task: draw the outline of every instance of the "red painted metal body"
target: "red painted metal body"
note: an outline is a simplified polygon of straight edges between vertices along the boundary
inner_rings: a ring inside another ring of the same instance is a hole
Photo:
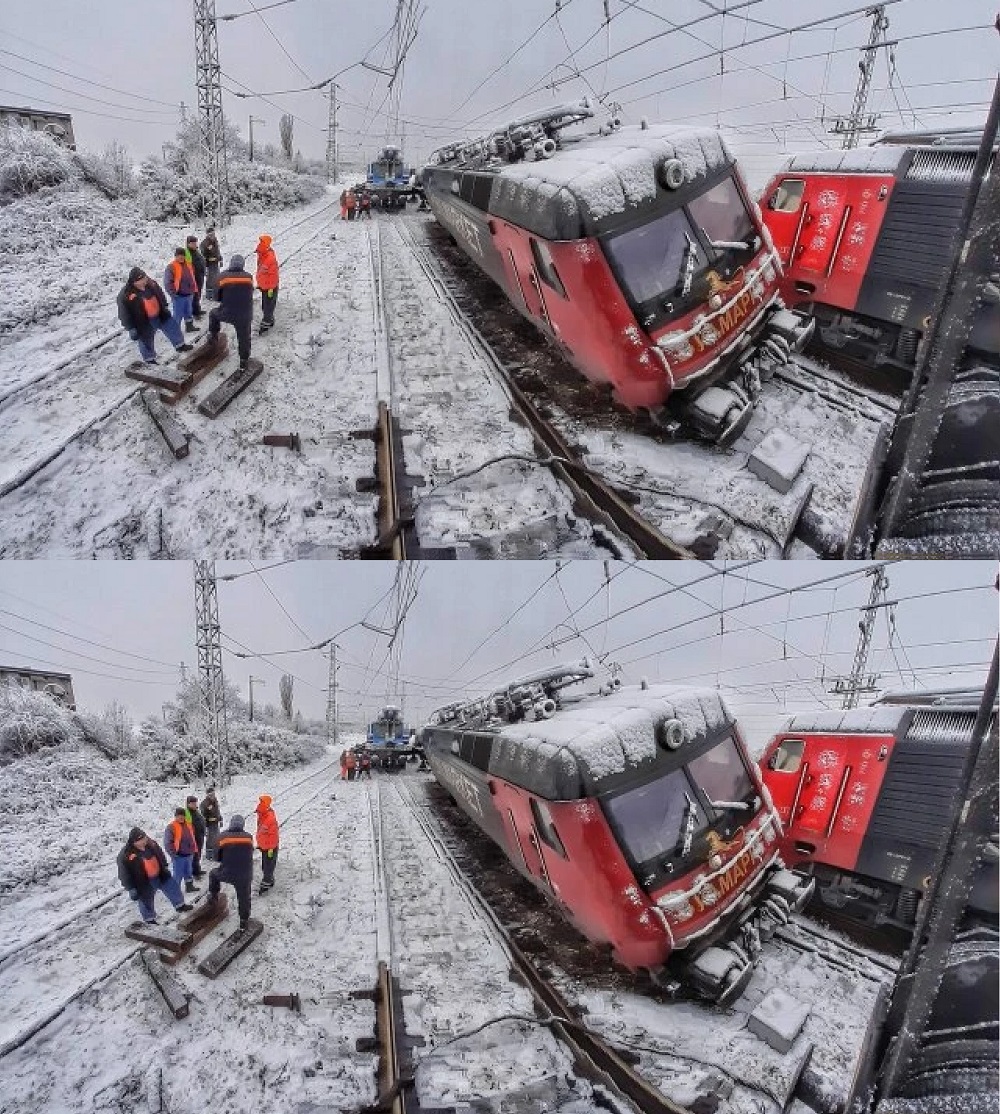
[[[673,953],[711,932],[759,881],[777,852],[777,834],[764,809],[732,841],[716,843],[717,863],[704,863],[649,894],[643,889],[623,853],[598,800],[546,801],[504,780],[491,776],[488,782],[492,803],[503,829],[503,847],[512,864],[548,898],[558,904],[564,916],[589,940],[611,946],[617,960],[629,969],[659,969]],[[545,810],[562,850],[539,833],[532,805]],[[470,813],[480,824],[484,818],[473,809]]]
[[[784,828],[780,846],[783,860],[791,866],[817,862],[848,871],[855,868],[895,742],[894,734],[802,733],[777,735],[761,758],[761,772]],[[769,765],[786,741],[801,741],[805,744],[799,765],[794,769],[773,769]]]
[[[857,307],[861,286],[885,216],[896,180],[893,174],[876,174],[785,171],[771,180],[764,194],[764,218],[784,269],[780,293],[788,306],[817,301],[849,311]],[[773,208],[770,204],[785,183],[803,182],[803,188],[796,207]]]

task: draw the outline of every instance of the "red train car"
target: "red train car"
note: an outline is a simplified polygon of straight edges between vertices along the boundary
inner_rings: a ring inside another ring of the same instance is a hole
[[[749,420],[764,377],[807,341],[813,322],[785,309],[778,294],[780,267],[765,226],[734,161],[716,131],[673,126],[620,127],[614,122],[597,134],[569,137],[562,130],[594,115],[586,102],[526,116],[485,138],[437,151],[421,175],[429,207],[463,251],[502,288],[513,305],[555,344],[586,378],[613,386],[616,397],[629,408],[656,411],[669,400],[673,412],[704,435],[723,442],[733,439]]]
[[[476,824],[501,847],[515,868],[537,887],[581,933],[594,942],[609,945],[619,963],[683,982],[702,994],[725,1003],[739,996],[751,976],[763,939],[809,899],[813,883],[783,868],[777,849],[780,827],[732,716],[715,690],[685,690],[664,686],[607,687],[572,699],[564,689],[593,676],[586,662],[525,677],[479,701],[441,709],[421,733],[428,760],[438,780]]]
[[[763,214],[784,270],[780,291],[787,304],[811,311],[817,322],[814,343],[905,380],[911,375],[921,340],[928,327],[958,233],[960,213],[968,195],[979,138],[973,135],[890,136],[871,147],[795,155],[769,184],[763,195]],[[967,365],[1000,368],[1000,297],[992,296],[982,301],[972,327]]]
[[[978,701],[971,695],[952,697],[940,695],[846,711],[825,711],[793,717],[767,748],[761,760],[762,777],[782,823],[781,855],[789,865],[810,870],[816,881],[816,902],[867,924],[911,928],[954,803],[963,762],[968,752]],[[970,916],[997,922],[998,872],[995,854],[973,880],[969,902]]]

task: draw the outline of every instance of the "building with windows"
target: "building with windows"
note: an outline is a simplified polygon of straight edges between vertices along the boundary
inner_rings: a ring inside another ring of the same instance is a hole
[[[44,671],[31,667],[15,667],[0,664],[0,685],[6,684],[17,685],[48,694],[59,703],[71,710],[76,708],[71,675],[66,673]]]
[[[76,148],[71,115],[66,113],[21,107],[0,105],[0,126],[17,125],[37,131],[45,132],[71,150]]]

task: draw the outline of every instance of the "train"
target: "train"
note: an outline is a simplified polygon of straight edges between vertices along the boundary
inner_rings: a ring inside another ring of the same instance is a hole
[[[420,732],[432,773],[463,812],[502,849],[508,860],[590,941],[610,948],[613,959],[632,971],[648,972],[662,987],[687,991],[723,1004],[734,1001],[748,985],[764,941],[809,902],[815,883],[809,876],[786,869],[780,857],[781,824],[731,713],[716,690],[642,684],[628,687],[612,682],[574,696],[566,690],[593,679],[594,668],[585,660],[529,674],[479,699],[439,708]]]
[[[795,358],[815,328],[809,315],[787,308],[780,295],[781,263],[769,230],[721,136],[715,130],[673,125],[622,126],[617,117],[589,134],[569,135],[564,129],[590,122],[595,113],[586,100],[522,116],[480,140],[451,144],[434,152],[420,176],[432,213],[465,254],[500,287],[513,305],[590,381],[610,385],[617,401],[631,410],[645,412],[668,429],[683,427],[720,444],[729,444],[749,423],[763,382]]]
[[[872,706],[844,711],[825,710],[793,716],[767,746],[761,760],[761,776],[782,824],[779,852],[787,865],[810,873],[816,882],[813,903],[866,926],[912,931],[934,862],[945,835],[982,693],[958,691],[888,696]],[[996,841],[972,880],[966,916],[968,923],[997,926],[999,881]]]
[[[374,762],[383,769],[394,770],[403,769],[411,758],[420,756],[419,748],[416,744],[413,731],[404,722],[400,708],[393,705],[386,705],[381,711],[377,719],[369,724],[366,733],[366,747],[372,755]]]
[[[368,165],[365,188],[380,206],[387,209],[404,208],[409,198],[414,197],[414,170],[405,166],[400,148],[393,145],[386,145],[379,154],[376,160]]]
[[[964,129],[929,133],[886,134],[870,147],[799,154],[791,157],[763,191],[762,213],[784,271],[779,288],[786,303],[809,312],[817,322],[812,345],[832,354],[843,355],[883,373],[887,385],[909,381],[955,246],[962,208],[966,204],[981,135]],[[964,366],[1000,369],[1000,292],[995,283],[979,305],[973,320]]]

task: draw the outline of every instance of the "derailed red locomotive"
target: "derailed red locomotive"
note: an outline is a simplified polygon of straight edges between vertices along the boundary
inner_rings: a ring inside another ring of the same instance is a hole
[[[782,867],[777,847],[781,828],[731,714],[715,690],[680,689],[663,685],[604,688],[573,698],[564,689],[593,677],[586,661],[524,677],[478,701],[441,708],[421,733],[432,771],[460,807],[505,853],[514,867],[538,888],[585,937],[611,947],[614,958],[631,970],[646,969],[662,981],[676,982],[723,1003],[739,997],[750,978],[763,941],[809,900],[813,882]]]
[[[767,231],[735,163],[717,131],[675,126],[620,127],[615,120],[596,134],[568,137],[562,130],[594,116],[586,101],[526,116],[480,140],[440,149],[421,173],[426,196],[435,215],[465,253],[503,289],[513,306],[555,343],[570,362],[591,381],[610,384],[624,406],[659,413],[663,404],[702,434],[724,443],[734,438],[748,423],[764,377],[804,345],[814,325],[808,318],[785,309],[777,291],[781,268]]]
[[[801,714],[792,718],[770,744],[761,759],[762,777],[784,827],[779,847],[785,863],[810,872],[816,881],[815,902],[864,924],[911,929],[954,804],[981,693],[940,693],[921,696],[905,694],[869,708]],[[996,926],[998,914],[998,870],[995,846],[989,861],[983,862],[971,882],[967,918]]]
[[[780,290],[786,304],[809,310],[817,321],[814,343],[906,380],[912,374],[920,342],[928,328],[958,233],[961,212],[968,195],[981,133],[945,132],[883,136],[874,147],[796,154],[770,182],[763,195],[763,215],[784,269]],[[964,366],[1000,371],[1000,293],[994,285],[976,310]]]

